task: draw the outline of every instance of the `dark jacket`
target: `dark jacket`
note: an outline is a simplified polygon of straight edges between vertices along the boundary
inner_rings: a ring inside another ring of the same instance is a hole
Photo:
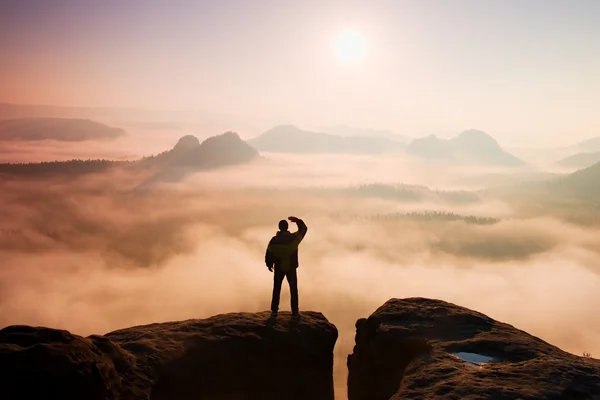
[[[267,247],[265,258],[265,262],[268,267],[275,267],[285,272],[290,271],[299,267],[298,254],[298,246],[306,234],[308,228],[302,220],[297,220],[298,230],[297,232],[292,233],[288,231],[278,231],[276,235],[271,239]]]

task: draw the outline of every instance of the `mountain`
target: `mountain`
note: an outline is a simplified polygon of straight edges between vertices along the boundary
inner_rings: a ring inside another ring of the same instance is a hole
[[[578,153],[564,158],[555,163],[560,166],[567,167],[585,168],[590,166],[600,161],[600,151],[595,152],[590,152]]]
[[[196,169],[209,169],[244,163],[253,159],[259,155],[256,149],[252,147],[241,139],[236,132],[227,132],[225,133],[211,137],[201,142],[194,136],[190,135],[182,136],[172,149],[155,156],[144,159],[145,163],[162,166],[185,167]]]
[[[399,142],[385,138],[362,136],[352,136],[344,137],[325,133],[303,130],[293,125],[279,125],[265,132],[259,136],[248,141],[252,146],[261,151],[287,153],[310,154],[325,154],[329,153],[342,154],[375,154],[401,151],[404,146]]]
[[[157,182],[176,182],[180,181],[190,174],[196,172],[243,164],[251,161],[259,156],[259,152],[244,141],[235,132],[228,132],[209,138],[201,142],[194,136],[190,135],[183,136],[172,149],[151,157],[144,158],[140,162],[141,166],[158,167],[157,173],[138,186],[136,190],[142,190]]]
[[[292,321],[290,312],[281,312],[276,321],[267,321],[268,313],[234,313],[217,315],[209,318],[159,323],[122,329],[103,335],[79,336],[64,330],[19,325],[6,327],[0,330],[0,398],[4,400],[30,399],[93,400],[120,399],[124,400],[221,399],[269,400],[282,399],[299,400],[304,399],[333,400],[333,351],[338,335],[337,329],[321,313],[306,311],[299,321]]]
[[[594,137],[580,142],[574,146],[578,151],[583,152],[600,152],[600,137]]]
[[[450,146],[447,140],[441,139],[434,135],[430,135],[425,137],[414,140],[407,145],[406,149],[406,153],[430,160],[451,161],[454,159]]]
[[[595,200],[600,197],[600,162],[588,167],[577,171],[557,179],[548,183],[549,190],[555,194],[583,199]]]
[[[406,399],[456,400],[461,399],[518,399],[527,400],[550,399],[596,399],[600,393],[600,361],[568,353],[542,340],[512,326],[466,308],[440,300],[421,298],[390,299],[369,317],[357,320],[355,346],[352,354],[348,356],[348,400]]]
[[[158,180],[178,181],[190,173],[246,163],[259,156],[257,151],[239,138],[237,134],[233,132],[226,133],[208,138],[201,143],[195,136],[189,135],[183,136],[172,149],[154,156],[145,157],[139,160],[133,161],[89,160],[77,160],[31,163],[0,163],[0,174],[27,176],[48,175],[73,175],[102,172],[112,168],[124,167],[137,170],[150,168],[159,171],[151,178],[145,182],[142,186]]]
[[[338,125],[334,126],[327,126],[322,128],[321,130],[326,133],[338,136],[346,137],[357,136],[388,139],[397,142],[405,144],[409,142],[411,138],[386,130],[381,130],[358,128],[349,127],[345,125]]]
[[[114,139],[125,135],[125,131],[119,128],[111,127],[101,123],[86,119],[64,118],[14,118],[10,119],[0,120],[0,141],[35,141],[49,139],[61,141],[78,142],[89,140],[106,139]]]
[[[478,130],[466,130],[455,138],[449,139],[442,139],[432,135],[414,140],[407,145],[406,152],[411,155],[428,160],[442,162],[446,162],[462,164],[473,164],[503,166],[525,166],[524,162],[502,149],[495,139],[483,132]]]
[[[591,164],[586,165],[580,164],[590,159],[585,158],[590,157],[582,154],[599,153],[600,151],[600,136],[598,137],[592,137],[569,146],[559,147],[553,149],[552,153],[553,153],[555,162],[559,165],[566,166],[576,166],[583,167],[588,166]],[[572,156],[574,159],[564,160]]]

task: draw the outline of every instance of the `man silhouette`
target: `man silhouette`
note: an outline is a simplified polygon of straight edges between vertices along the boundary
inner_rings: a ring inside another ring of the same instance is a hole
[[[303,239],[307,231],[307,226],[301,219],[291,216],[288,219],[292,222],[296,223],[298,227],[298,231],[293,233],[288,231],[288,222],[284,220],[279,221],[279,230],[268,244],[265,256],[265,264],[272,273],[274,267],[274,281],[271,306],[271,317],[276,317],[278,312],[282,284],[284,277],[286,277],[290,288],[291,300],[292,318],[299,318],[298,294],[297,275],[296,269],[299,267],[298,256],[298,246]]]

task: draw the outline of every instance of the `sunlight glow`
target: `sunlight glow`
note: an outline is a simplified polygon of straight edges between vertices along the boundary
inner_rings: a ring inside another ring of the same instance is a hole
[[[336,58],[344,63],[358,63],[363,61],[365,57],[366,49],[364,37],[359,32],[353,31],[345,31],[335,39],[335,52]]]

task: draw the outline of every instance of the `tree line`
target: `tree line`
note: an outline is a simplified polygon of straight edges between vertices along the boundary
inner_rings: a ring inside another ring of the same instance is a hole
[[[401,213],[367,214],[348,214],[336,213],[332,214],[332,218],[337,219],[346,220],[350,219],[359,220],[384,221],[399,221],[403,220],[426,221],[462,221],[470,224],[487,225],[496,223],[501,220],[497,218],[480,216],[458,214],[453,212],[439,211],[414,211],[412,212]]]
[[[130,165],[136,161],[121,161],[102,159],[90,159],[86,160],[78,159],[72,159],[74,160],[60,161],[28,162],[26,163],[4,163],[0,164],[0,173],[23,175],[54,174],[74,174],[96,172],[101,172],[111,167],[117,166]]]

